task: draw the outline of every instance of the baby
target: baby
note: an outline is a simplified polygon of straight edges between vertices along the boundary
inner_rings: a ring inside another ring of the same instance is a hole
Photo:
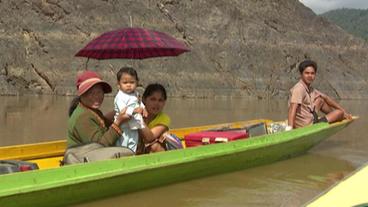
[[[130,121],[120,126],[123,133],[121,137],[117,140],[116,145],[126,147],[136,152],[137,148],[138,140],[138,129],[144,128],[145,126],[142,115],[145,109],[143,103],[140,103],[139,96],[138,92],[136,90],[138,83],[138,77],[137,73],[133,68],[127,67],[122,67],[117,74],[117,78],[119,90],[115,98],[114,103],[115,113],[115,119],[122,109],[126,108],[126,114],[132,117]]]

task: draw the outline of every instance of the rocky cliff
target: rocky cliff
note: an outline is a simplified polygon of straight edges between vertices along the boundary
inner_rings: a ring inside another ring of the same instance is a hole
[[[74,84],[77,71],[85,68],[86,58],[73,57],[75,53],[91,40],[103,32],[130,26],[148,28],[165,32],[184,42],[191,48],[190,52],[177,57],[157,58],[142,60],[89,60],[88,68],[98,71],[115,86],[115,74],[119,67],[132,64],[137,70],[143,85],[153,82],[163,83],[167,88],[171,96],[195,97],[234,96],[266,98],[287,96],[288,90],[298,80],[297,64],[306,58],[315,59],[319,65],[316,87],[329,94],[339,98],[368,98],[367,72],[368,58],[368,43],[356,38],[322,18],[316,15],[297,0],[198,0],[194,1],[188,0],[76,0],[72,1],[60,0],[0,0],[0,93],[6,95],[23,93],[64,94],[75,94]]]

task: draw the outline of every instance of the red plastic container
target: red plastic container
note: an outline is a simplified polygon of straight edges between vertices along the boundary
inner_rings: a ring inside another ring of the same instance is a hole
[[[245,139],[249,137],[248,133],[244,130],[240,130],[236,131],[205,131],[188,134],[189,135],[184,136],[186,147],[192,147],[202,145],[218,143],[222,143],[236,140],[241,139]]]

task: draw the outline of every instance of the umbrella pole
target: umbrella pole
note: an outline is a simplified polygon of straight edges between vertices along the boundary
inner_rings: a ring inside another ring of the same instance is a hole
[[[89,58],[87,58],[87,60],[85,64],[85,70],[89,69],[87,68],[89,60]]]

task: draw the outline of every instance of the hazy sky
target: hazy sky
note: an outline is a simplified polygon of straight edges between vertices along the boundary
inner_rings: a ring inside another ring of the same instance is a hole
[[[323,13],[327,11],[339,8],[348,8],[367,9],[368,7],[368,0],[298,0],[301,2],[306,6],[310,8],[316,13],[318,14]]]

